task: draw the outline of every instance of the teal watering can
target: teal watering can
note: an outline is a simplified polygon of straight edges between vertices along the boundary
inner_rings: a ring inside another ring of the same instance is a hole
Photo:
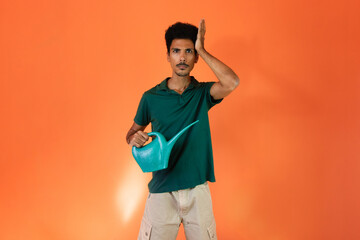
[[[199,119],[184,128],[179,132],[172,138],[167,142],[165,138],[161,133],[157,132],[151,132],[147,134],[150,136],[156,136],[156,138],[148,144],[142,147],[138,148],[135,146],[133,146],[132,151],[133,156],[143,172],[151,172],[160,170],[168,168],[168,163],[171,151],[174,145],[180,136],[193,125],[199,122]]]

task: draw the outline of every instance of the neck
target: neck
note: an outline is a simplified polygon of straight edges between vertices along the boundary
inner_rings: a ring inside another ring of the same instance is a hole
[[[183,93],[190,83],[191,76],[179,76],[175,74],[174,73],[170,79],[169,79],[167,84],[169,89],[173,90],[181,94],[182,93]]]

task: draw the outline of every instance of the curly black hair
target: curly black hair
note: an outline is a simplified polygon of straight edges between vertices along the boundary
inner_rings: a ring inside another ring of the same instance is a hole
[[[198,32],[198,28],[195,26],[191,24],[187,23],[177,22],[169,27],[166,31],[165,36],[166,44],[168,53],[170,53],[170,48],[171,44],[174,39],[189,39],[195,44],[197,37]]]

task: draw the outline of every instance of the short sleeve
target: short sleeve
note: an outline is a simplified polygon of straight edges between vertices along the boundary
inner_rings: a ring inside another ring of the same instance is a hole
[[[207,82],[205,88],[205,95],[208,108],[209,109],[210,109],[214,106],[219,103],[223,100],[223,98],[221,99],[216,100],[211,96],[210,91],[210,90],[212,86],[215,82]]]
[[[134,120],[135,123],[141,126],[147,126],[150,122],[150,116],[148,103],[146,99],[146,95],[144,93],[140,101]]]

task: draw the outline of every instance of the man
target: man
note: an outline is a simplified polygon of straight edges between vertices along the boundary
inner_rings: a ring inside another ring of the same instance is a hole
[[[205,22],[202,18],[198,28],[192,25],[178,22],[167,29],[165,36],[167,47],[167,60],[170,64],[172,69],[172,75],[153,88],[144,93],[140,102],[134,121],[126,137],[127,141],[130,146],[142,147],[150,137],[144,131],[147,125],[151,122],[152,130],[162,133],[168,140],[187,125],[199,119],[199,121],[178,139],[172,150],[167,169],[153,172],[153,177],[149,184],[149,194],[146,204],[138,239],[172,240],[176,238],[180,224],[183,222],[186,238],[190,240],[217,239],[211,198],[207,181],[215,182],[213,159],[209,123],[208,110],[219,102],[236,88],[239,82],[238,76],[226,65],[208,53],[204,48]],[[189,75],[191,71],[200,56],[217,76],[218,82],[199,82],[193,77]]]

